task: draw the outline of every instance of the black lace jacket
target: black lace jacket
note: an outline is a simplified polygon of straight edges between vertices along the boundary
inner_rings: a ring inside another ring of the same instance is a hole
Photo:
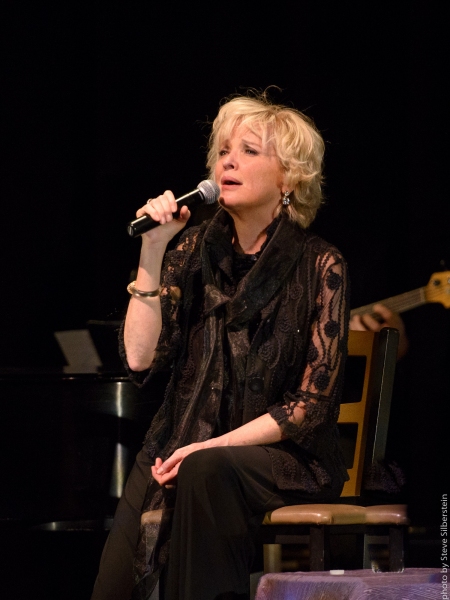
[[[171,375],[162,404],[146,436],[145,446],[150,458],[167,458],[177,448],[196,441],[202,441],[250,421],[268,411],[285,433],[282,442],[266,446],[271,456],[275,481],[280,489],[302,490],[312,494],[329,485],[332,479],[344,481],[347,477],[338,441],[336,426],[347,346],[349,303],[349,288],[345,262],[338,250],[314,234],[306,232],[283,215],[272,225],[274,230],[251,269],[239,281],[233,259],[231,218],[221,209],[211,221],[185,231],[177,248],[167,253],[163,270],[161,302],[164,323],[151,370],[143,373],[128,372],[137,385],[145,385],[157,371],[170,368]],[[151,482],[144,510],[168,506],[166,495]],[[305,418],[299,426],[292,421],[294,411],[300,402],[305,403]]]
[[[349,287],[345,262],[338,250],[317,236],[304,231],[285,217],[280,218],[276,228],[256,263],[237,285],[234,280],[231,238],[231,219],[221,209],[213,220],[187,230],[177,248],[167,254],[164,264],[161,295],[163,323],[155,360],[150,370],[143,373],[128,372],[131,378],[138,386],[145,385],[157,371],[170,368],[172,375],[161,407],[146,437],[146,445],[149,456],[167,458],[177,447],[203,440],[269,412],[281,427],[287,439],[268,447],[274,463],[274,475],[280,489],[301,489],[312,492],[327,484],[336,471],[346,473],[335,434],[347,344],[348,326]],[[306,403],[306,417],[299,427],[289,420],[300,400]]]

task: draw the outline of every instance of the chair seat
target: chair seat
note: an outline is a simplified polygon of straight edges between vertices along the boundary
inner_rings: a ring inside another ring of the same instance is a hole
[[[365,524],[365,507],[342,504],[305,504],[282,507],[271,512],[266,513],[263,523],[265,525],[292,524],[313,524],[322,525],[361,524]]]
[[[307,504],[305,505],[296,505],[283,507],[267,513],[263,521],[263,525],[305,525],[309,524],[320,525],[390,525],[406,525],[410,522],[407,517],[407,505],[380,505],[367,507],[343,504]]]
[[[378,525],[382,524],[405,525],[410,524],[407,515],[407,505],[377,505],[365,507],[356,505],[336,504],[306,504],[304,505],[295,505],[283,507],[267,513],[264,518],[263,525],[293,524],[340,525],[345,524],[357,524]],[[162,515],[162,510],[154,510],[141,514],[141,525],[160,523]]]
[[[366,507],[365,511],[366,513],[366,524],[379,525],[409,525],[409,520],[407,516],[407,505],[403,504],[398,505],[378,505]]]

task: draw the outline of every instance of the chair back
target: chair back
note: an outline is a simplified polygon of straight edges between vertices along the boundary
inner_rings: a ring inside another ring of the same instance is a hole
[[[344,485],[341,497],[360,496],[364,472],[372,463],[383,459],[385,454],[392,391],[395,372],[399,332],[392,328],[383,328],[380,332],[364,331],[349,331],[348,357],[346,366],[344,388],[338,424],[350,479]]]

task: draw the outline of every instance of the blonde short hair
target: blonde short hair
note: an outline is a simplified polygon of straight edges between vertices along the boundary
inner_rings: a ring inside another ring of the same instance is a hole
[[[263,145],[272,144],[282,168],[287,176],[287,186],[292,189],[289,206],[283,207],[283,210],[287,210],[291,219],[299,223],[305,229],[313,221],[322,202],[322,166],[324,150],[324,141],[311,119],[299,111],[282,105],[272,104],[264,94],[255,97],[237,96],[222,105],[216,118],[213,123],[210,138],[207,165],[210,177],[214,179],[214,172],[222,141],[228,138],[236,127],[242,125],[262,138]]]

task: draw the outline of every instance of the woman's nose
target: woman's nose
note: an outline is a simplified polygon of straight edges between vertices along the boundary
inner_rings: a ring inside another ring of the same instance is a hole
[[[236,153],[233,151],[229,151],[226,155],[223,162],[223,168],[227,170],[236,168]]]

